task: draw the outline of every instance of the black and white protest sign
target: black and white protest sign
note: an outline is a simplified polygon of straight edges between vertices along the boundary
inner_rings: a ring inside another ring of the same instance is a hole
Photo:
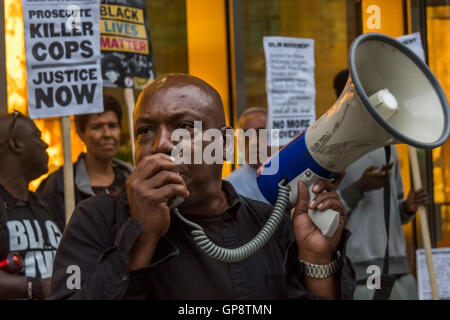
[[[22,0],[23,8],[28,92],[29,112],[31,118],[40,118],[72,115],[77,114],[103,112],[101,66],[100,61],[100,34],[99,29],[100,11],[100,0]]]
[[[434,265],[439,296],[440,300],[450,300],[450,248],[432,248],[432,257]],[[419,300],[432,300],[432,292],[430,284],[428,268],[426,257],[425,249],[418,249],[416,252],[417,280],[418,286],[418,292]]]
[[[399,41],[410,49],[424,62],[425,62],[425,57],[424,50],[422,44],[421,37],[419,32],[409,34],[398,37],[397,38],[398,42]]]
[[[277,140],[280,145],[286,144],[315,121],[315,98],[314,61],[314,40],[310,39],[306,39],[285,37],[264,37],[264,46],[266,62],[266,87],[269,112],[268,123],[268,128],[271,133],[269,144],[273,145]]]

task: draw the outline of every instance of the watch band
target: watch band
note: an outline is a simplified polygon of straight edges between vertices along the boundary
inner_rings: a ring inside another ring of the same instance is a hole
[[[41,299],[42,297],[42,289],[40,281],[40,278],[35,278],[27,277],[27,289],[26,287],[27,298],[31,300],[36,299]]]
[[[327,264],[322,265],[314,264],[310,263],[299,258],[298,257],[299,261],[303,268],[305,275],[312,278],[317,278],[321,279],[326,278],[333,276],[338,272],[339,272],[342,266],[342,261],[340,252],[338,251],[334,260]]]
[[[32,300],[33,298],[33,283],[32,279],[28,278],[27,281],[27,295],[29,300]]]

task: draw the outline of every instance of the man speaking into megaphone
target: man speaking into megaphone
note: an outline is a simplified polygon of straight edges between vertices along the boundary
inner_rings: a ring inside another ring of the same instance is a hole
[[[118,196],[108,195],[92,197],[77,206],[63,236],[56,258],[52,282],[52,297],[60,299],[264,299],[305,298],[352,299],[355,284],[353,272],[344,252],[347,234],[343,233],[344,209],[331,183],[321,179],[316,185],[317,195],[312,199],[305,184],[298,182],[298,195],[293,218],[283,211],[278,228],[262,248],[254,254],[228,262],[210,255],[209,248],[201,248],[206,239],[199,243],[191,236],[192,224],[201,227],[214,242],[228,249],[242,246],[258,234],[273,210],[271,205],[239,196],[229,182],[222,180],[222,163],[175,163],[170,155],[176,144],[171,138],[174,131],[181,128],[190,132],[191,142],[195,146],[198,137],[194,131],[194,121],[201,121],[204,129],[215,129],[221,132],[224,140],[227,128],[221,98],[215,89],[201,79],[183,74],[169,74],[159,78],[143,90],[136,105],[134,121],[137,166],[127,180],[127,190]],[[325,237],[305,213],[310,209],[334,210],[340,214],[340,223],[333,237]],[[178,215],[169,211],[176,198]],[[209,143],[202,141],[203,148]]]

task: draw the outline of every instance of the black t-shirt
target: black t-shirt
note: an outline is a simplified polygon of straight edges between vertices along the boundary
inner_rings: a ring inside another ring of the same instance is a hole
[[[0,218],[2,222],[0,226],[1,240],[5,251],[4,255],[9,253],[16,252],[20,254],[24,260],[25,268],[21,275],[33,278],[48,278],[52,276],[54,259],[62,234],[54,216],[49,210],[45,203],[33,193],[30,192],[28,201],[24,201],[16,199],[5,189],[0,184]]]
[[[195,244],[190,233],[191,230],[182,222],[174,216],[171,217],[171,226],[166,236],[179,248],[179,254],[168,260],[163,264],[158,264],[148,276],[148,285],[153,289],[149,291],[149,298],[160,299],[193,299],[234,299],[235,295],[229,267],[229,264],[224,263],[205,255],[201,249]],[[221,246],[225,245],[224,244],[222,233],[224,220],[222,214],[210,216],[208,215],[200,216],[188,215],[184,216],[191,221],[202,226],[209,238],[215,243]],[[192,270],[192,277],[186,277],[186,270]]]

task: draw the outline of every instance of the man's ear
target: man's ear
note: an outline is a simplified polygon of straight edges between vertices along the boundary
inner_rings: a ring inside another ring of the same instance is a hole
[[[228,126],[225,126],[221,128],[223,142],[223,157],[224,161],[227,161],[234,160],[234,131],[232,127]]]
[[[24,152],[25,146],[25,145],[22,139],[21,139],[16,136],[11,136],[8,141],[8,145],[11,151],[15,153],[20,153]]]

